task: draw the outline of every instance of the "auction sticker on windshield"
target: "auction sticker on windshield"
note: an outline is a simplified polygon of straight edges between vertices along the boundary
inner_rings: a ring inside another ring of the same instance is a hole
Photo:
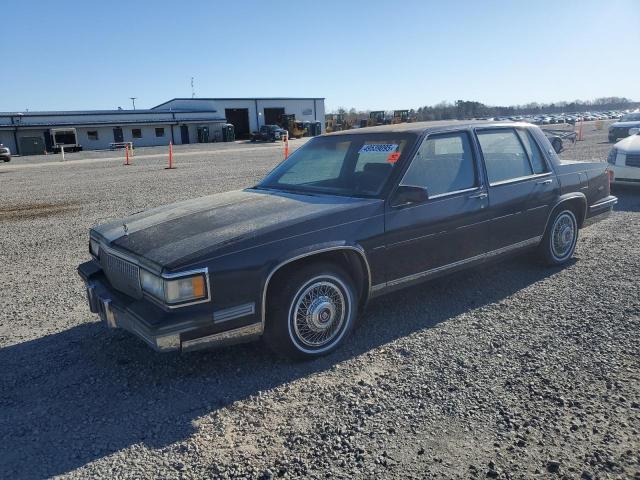
[[[364,144],[358,152],[359,154],[366,153],[390,153],[394,152],[398,149],[399,145],[397,144]]]

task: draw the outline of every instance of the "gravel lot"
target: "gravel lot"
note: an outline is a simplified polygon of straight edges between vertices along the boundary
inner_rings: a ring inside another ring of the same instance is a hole
[[[164,171],[161,151],[137,152],[139,162],[126,168],[106,153],[79,154],[64,164],[45,157],[21,157],[0,168],[0,476],[7,478],[78,477],[134,478],[149,477],[172,478],[330,478],[640,478],[640,302],[638,295],[640,260],[640,189],[617,189],[620,203],[609,220],[582,231],[573,264],[561,269],[546,269],[524,257],[439,280],[375,300],[364,314],[360,326],[343,350],[317,361],[294,364],[275,358],[260,343],[184,355],[155,353],[137,339],[121,331],[107,331],[89,311],[75,267],[87,257],[87,231],[92,225],[168,202],[243,187],[255,182],[281,159],[280,147],[267,144],[176,147],[177,170]],[[586,125],[586,140],[567,147],[562,157],[581,160],[604,159],[610,147],[605,132]]]

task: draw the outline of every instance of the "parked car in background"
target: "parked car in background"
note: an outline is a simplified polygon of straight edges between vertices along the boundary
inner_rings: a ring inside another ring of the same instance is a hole
[[[609,126],[608,136],[609,142],[614,143],[620,138],[625,138],[631,135],[630,130],[631,129],[640,127],[640,111],[635,113],[625,114],[620,119]]]
[[[274,142],[283,138],[287,131],[283,129],[277,125],[263,125],[258,132],[252,132],[251,142],[262,141],[267,141]]]
[[[9,162],[11,159],[11,152],[9,148],[0,143],[0,160],[5,162]]]
[[[558,135],[552,132],[545,131],[543,130],[545,134],[552,146],[555,152],[558,154],[563,150],[563,143],[562,138]]]
[[[439,276],[510,255],[534,250],[546,264],[558,267],[572,260],[580,229],[595,222],[611,211],[617,199],[609,194],[608,164],[601,162],[561,162],[543,133],[531,124],[509,122],[457,122],[407,123],[332,133],[310,139],[255,186],[239,191],[216,194],[154,209],[92,228],[87,241],[92,258],[77,268],[86,285],[89,306],[109,327],[127,329],[158,350],[189,350],[262,339],[277,353],[296,358],[314,358],[335,350],[349,337],[358,316],[371,298]]]
[[[630,129],[631,135],[615,144],[609,153],[607,161],[611,165],[612,177],[611,182],[625,184],[633,184],[640,185],[640,127],[634,127]]]

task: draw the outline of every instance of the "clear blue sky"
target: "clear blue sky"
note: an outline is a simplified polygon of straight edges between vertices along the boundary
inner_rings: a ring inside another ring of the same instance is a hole
[[[326,97],[327,111],[339,106],[363,109],[400,109],[464,99],[495,105],[624,96],[640,101],[640,0],[515,1],[318,1],[273,2],[269,1],[61,0],[3,0],[2,15],[0,111],[129,108],[131,95],[138,97],[137,108],[147,108],[174,97],[191,96],[190,77],[194,76],[197,97],[306,96]]]

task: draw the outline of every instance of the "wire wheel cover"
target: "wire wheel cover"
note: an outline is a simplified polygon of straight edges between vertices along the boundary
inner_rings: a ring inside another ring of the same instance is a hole
[[[553,255],[557,258],[563,258],[570,253],[575,241],[576,228],[575,221],[569,213],[562,213],[555,220],[551,234],[551,246]]]
[[[345,321],[346,304],[344,295],[341,289],[333,283],[328,281],[317,281],[308,286],[298,295],[292,316],[292,321],[295,333],[301,343],[309,347],[322,347],[332,342],[340,333]]]

